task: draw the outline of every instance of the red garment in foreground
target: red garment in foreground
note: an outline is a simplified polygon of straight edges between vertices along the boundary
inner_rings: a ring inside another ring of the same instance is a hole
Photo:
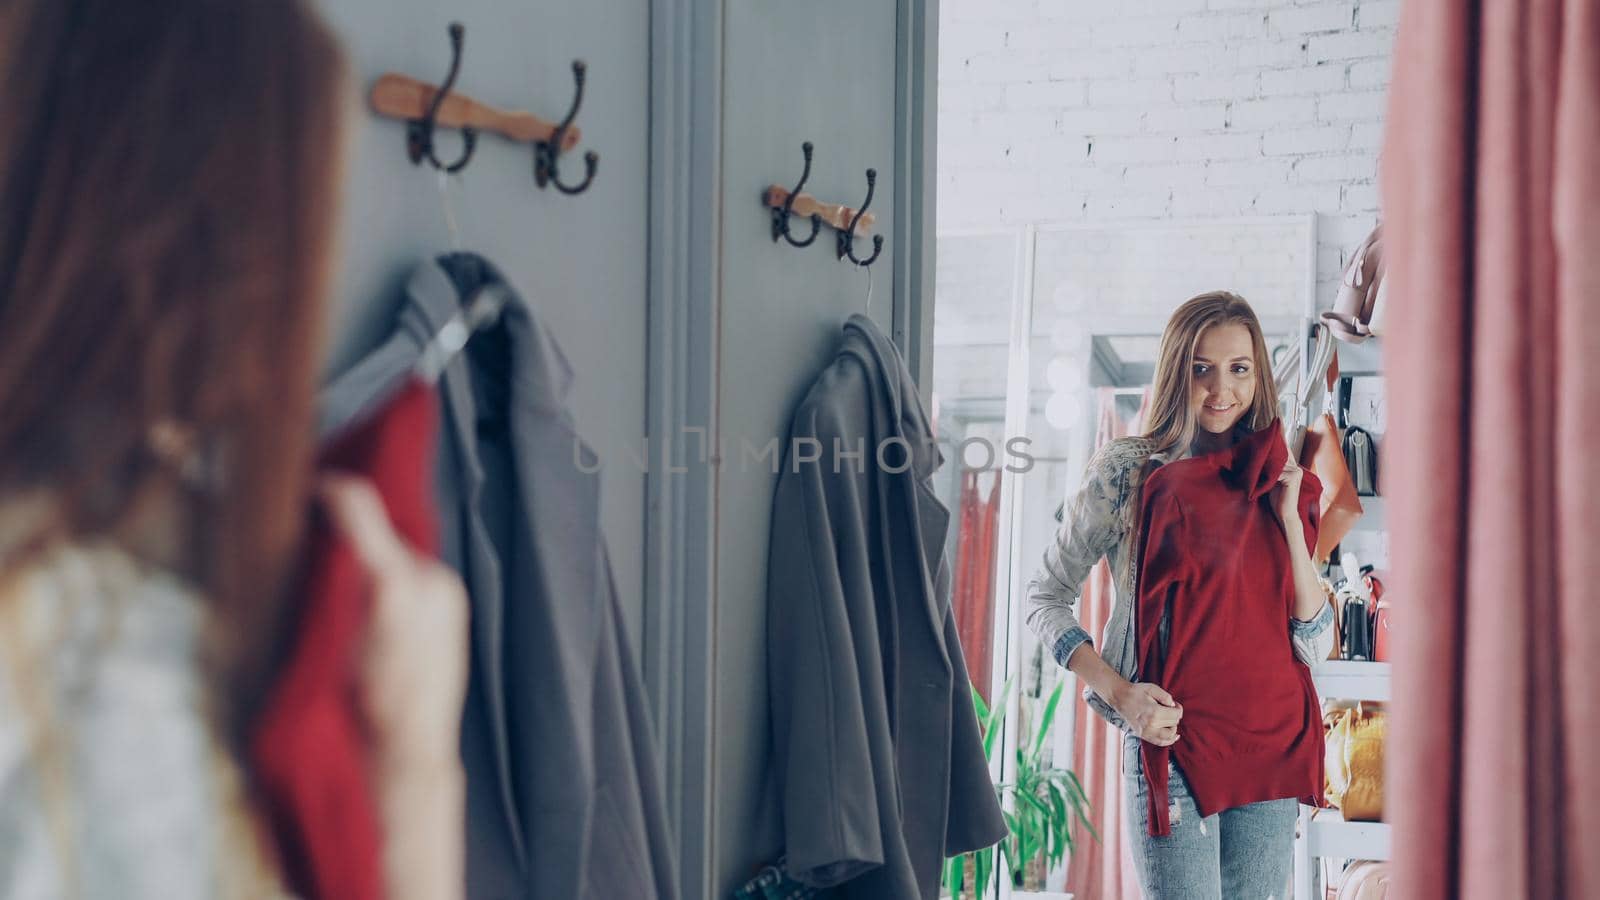
[[[1202,816],[1253,802],[1293,797],[1311,805],[1323,805],[1323,731],[1309,668],[1294,654],[1290,633],[1294,588],[1287,543],[1271,506],[1271,493],[1289,453],[1277,421],[1227,449],[1162,465],[1148,476],[1140,509],[1146,534],[1141,546],[1136,616],[1140,679],[1161,686],[1184,708],[1178,742],[1169,749],[1146,742],[1140,748],[1148,786],[1150,835],[1170,834],[1167,790],[1169,753],[1181,767]],[[1299,493],[1299,509],[1309,550],[1317,543],[1319,480],[1307,469]],[[1158,628],[1164,609],[1170,617],[1169,637],[1163,654]]]
[[[378,900],[384,896],[381,828],[368,770],[365,737],[354,694],[357,656],[370,610],[365,574],[348,543],[336,534],[326,515],[318,508],[310,528],[302,571],[303,597],[293,647],[251,736],[249,750],[256,781],[271,825],[289,888],[298,896],[319,900]],[[432,388],[412,381],[377,412],[333,439],[320,453],[319,468],[367,476],[380,492],[396,530],[419,551],[434,553],[437,535],[430,494],[437,405]]]

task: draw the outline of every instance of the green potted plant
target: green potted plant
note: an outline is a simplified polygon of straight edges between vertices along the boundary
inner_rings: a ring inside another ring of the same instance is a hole
[[[1100,840],[1090,820],[1091,808],[1075,772],[1047,765],[1046,740],[1066,684],[1060,680],[1048,698],[1036,722],[1019,731],[1013,780],[996,786],[1008,825],[1008,834],[998,846],[955,857],[946,862],[943,883],[954,897],[982,900],[996,869],[996,850],[1002,851],[1015,893],[1042,890],[1045,874],[1064,860],[1074,850],[1073,821],[1081,821],[1093,839]],[[983,736],[985,755],[991,760],[1006,710],[1012,680],[1008,679],[993,709],[986,705],[974,687],[972,693]]]
[[[1075,773],[1049,764],[1046,741],[1065,688],[1065,680],[1060,680],[1051,693],[1035,723],[1025,723],[1019,734],[1015,758],[1014,780],[999,785],[1002,797],[1009,796],[1013,802],[1010,809],[1005,812],[1010,832],[1002,845],[1014,888],[1029,891],[1042,891],[1046,873],[1060,864],[1073,851],[1075,843],[1073,833],[1075,821],[1081,822],[1093,839],[1100,840],[1090,818],[1092,812],[1082,786]]]

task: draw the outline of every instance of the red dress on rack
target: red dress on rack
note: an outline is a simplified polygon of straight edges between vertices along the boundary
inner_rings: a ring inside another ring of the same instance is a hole
[[[1271,505],[1271,493],[1289,453],[1276,421],[1225,450],[1164,464],[1147,478],[1140,510],[1146,534],[1140,549],[1136,618],[1140,678],[1163,687],[1184,709],[1178,742],[1168,749],[1144,741],[1140,749],[1148,786],[1150,834],[1169,834],[1167,782],[1169,757],[1179,764],[1202,816],[1253,802],[1293,797],[1312,805],[1323,805],[1323,733],[1318,701],[1308,666],[1295,655],[1289,630],[1295,595],[1287,543]],[[1305,470],[1299,494],[1299,512],[1309,550],[1316,545],[1321,483]],[[1171,624],[1164,652],[1158,627],[1164,613]]]

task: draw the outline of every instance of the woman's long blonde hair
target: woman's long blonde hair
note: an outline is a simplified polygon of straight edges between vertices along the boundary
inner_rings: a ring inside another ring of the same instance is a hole
[[[1201,335],[1210,327],[1232,324],[1243,325],[1251,335],[1257,387],[1250,408],[1238,425],[1253,431],[1269,426],[1277,416],[1277,392],[1266,342],[1257,315],[1244,298],[1229,291],[1210,291],[1187,300],[1172,315],[1164,330],[1159,349],[1150,411],[1144,436],[1155,443],[1154,452],[1184,455],[1192,445],[1198,427],[1191,399],[1196,348]]]

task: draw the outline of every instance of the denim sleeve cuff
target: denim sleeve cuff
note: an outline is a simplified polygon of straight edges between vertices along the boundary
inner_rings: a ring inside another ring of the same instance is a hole
[[[1310,620],[1301,620],[1291,616],[1290,623],[1294,636],[1307,640],[1317,637],[1333,625],[1334,617],[1333,604],[1325,602],[1319,612]]]
[[[1089,643],[1092,647],[1092,641],[1087,631],[1080,627],[1074,626],[1063,632],[1056,642],[1052,652],[1055,659],[1060,666],[1065,667],[1073,652],[1083,643]]]

